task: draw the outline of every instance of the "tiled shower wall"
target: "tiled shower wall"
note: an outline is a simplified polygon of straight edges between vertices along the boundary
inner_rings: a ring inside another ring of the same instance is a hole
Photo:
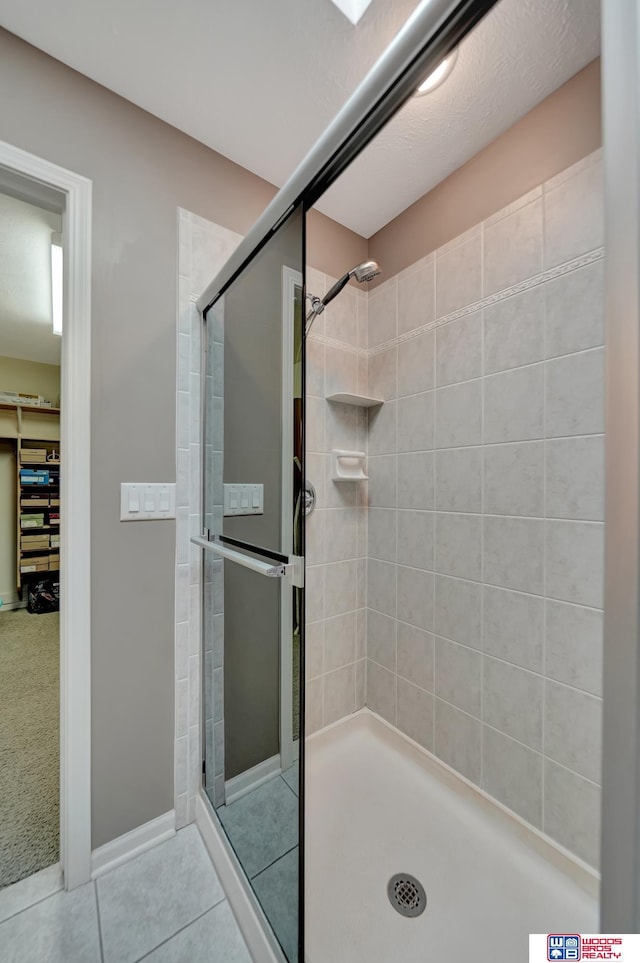
[[[175,795],[176,827],[180,828],[195,819],[195,804],[201,780],[202,758],[200,719],[201,551],[189,543],[190,535],[201,534],[200,480],[201,476],[201,416],[200,412],[201,322],[195,302],[241,240],[239,235],[185,210],[178,209],[179,258],[178,303],[176,548],[175,720]],[[221,679],[221,633],[206,633],[204,658],[207,683],[213,690],[215,670]],[[213,737],[214,699],[209,699],[210,716],[207,720],[207,732]],[[208,596],[214,605],[213,583],[207,577]]]
[[[603,555],[603,221],[601,156],[597,152],[377,288],[369,298],[369,390],[386,401],[369,419],[367,705],[528,821],[590,863],[596,864],[599,834]]]
[[[316,487],[317,506],[306,522],[306,729],[307,735],[364,706],[365,674],[366,538],[366,499],[361,484],[332,481],[331,449],[366,450],[367,417],[364,409],[325,400],[334,392],[367,393],[367,295],[350,284],[313,323],[307,343],[306,423],[307,479]],[[307,290],[311,295],[323,296],[336,280],[307,267]]]

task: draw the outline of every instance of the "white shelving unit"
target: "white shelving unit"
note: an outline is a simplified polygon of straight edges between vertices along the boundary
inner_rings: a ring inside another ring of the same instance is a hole
[[[380,406],[384,404],[383,399],[349,393],[337,393],[327,396],[327,401],[344,404],[352,405],[357,407],[368,408]]]

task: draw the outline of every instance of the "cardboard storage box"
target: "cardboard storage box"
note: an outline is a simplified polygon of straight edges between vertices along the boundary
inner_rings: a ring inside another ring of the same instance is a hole
[[[20,452],[20,460],[24,463],[46,463],[47,453],[47,449],[37,448],[22,448]]]

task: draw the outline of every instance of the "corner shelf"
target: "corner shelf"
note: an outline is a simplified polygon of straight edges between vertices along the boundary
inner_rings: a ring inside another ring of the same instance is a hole
[[[346,404],[358,407],[367,408],[380,406],[384,404],[384,399],[343,392],[345,393],[337,393],[327,396],[326,400],[337,403]]]

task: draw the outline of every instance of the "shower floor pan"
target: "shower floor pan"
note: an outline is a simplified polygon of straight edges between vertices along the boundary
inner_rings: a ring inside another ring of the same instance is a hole
[[[594,876],[401,736],[368,710],[364,710],[307,740],[306,917],[306,963],[413,963],[487,961],[503,963],[528,960],[528,933],[590,933],[598,931],[597,881]],[[416,918],[401,917],[390,904],[386,889],[391,877],[399,873],[411,874],[426,888],[427,910]]]

